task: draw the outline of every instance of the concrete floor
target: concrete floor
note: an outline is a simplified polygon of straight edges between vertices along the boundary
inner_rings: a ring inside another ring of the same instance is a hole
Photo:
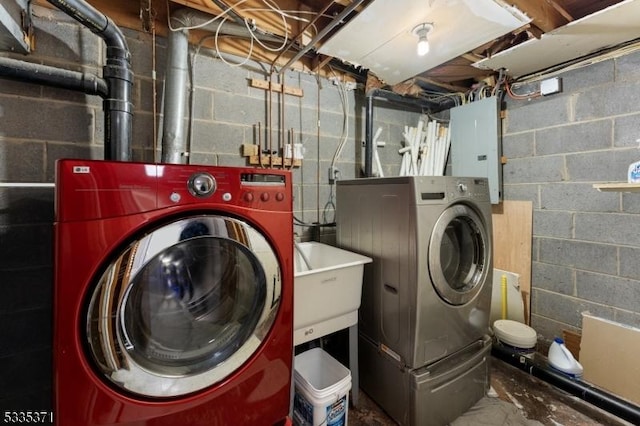
[[[498,359],[492,358],[491,372],[492,396],[485,397],[467,412],[454,421],[450,426],[476,426],[480,425],[493,426],[524,426],[547,425],[551,426],[598,425],[627,426],[632,424],[620,419]],[[348,426],[393,426],[398,425],[361,390],[358,407],[349,407]]]

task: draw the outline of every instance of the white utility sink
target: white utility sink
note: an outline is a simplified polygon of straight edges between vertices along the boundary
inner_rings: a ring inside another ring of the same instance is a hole
[[[316,242],[296,243],[294,251],[294,346],[357,324],[359,306],[360,308],[364,264],[372,262],[371,258],[325,244]]]

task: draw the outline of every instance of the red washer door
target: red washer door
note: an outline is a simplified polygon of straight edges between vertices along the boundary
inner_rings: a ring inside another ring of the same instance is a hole
[[[281,275],[277,257],[271,246],[261,233],[243,221],[223,216],[202,215],[180,219],[162,226],[142,236],[118,253],[107,266],[90,296],[85,325],[91,356],[106,380],[127,391],[146,397],[173,397],[198,391],[218,383],[236,370],[255,353],[273,324],[280,303]]]

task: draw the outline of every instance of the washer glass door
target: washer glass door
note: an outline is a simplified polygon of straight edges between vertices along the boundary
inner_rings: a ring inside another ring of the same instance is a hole
[[[133,242],[109,263],[90,297],[86,319],[86,330],[91,356],[104,376],[120,388],[147,397],[171,397],[198,391],[219,382],[236,370],[255,353],[274,322],[281,295],[281,276],[277,256],[262,234],[245,222],[222,216],[196,216],[175,221],[152,231]]]
[[[430,239],[428,265],[433,284],[440,297],[451,305],[462,305],[471,301],[478,293],[484,284],[489,270],[491,251],[491,240],[483,221],[473,208],[465,204],[454,204],[446,209],[437,220]]]

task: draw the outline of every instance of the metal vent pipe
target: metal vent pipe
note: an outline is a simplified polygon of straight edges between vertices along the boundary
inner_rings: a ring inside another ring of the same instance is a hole
[[[202,30],[220,35],[231,35],[241,37],[251,37],[249,30],[243,25],[228,21],[212,21],[212,15],[190,9],[179,9],[171,15],[171,26],[178,29],[170,31],[168,43],[168,55],[166,75],[165,79],[161,163],[184,164],[188,159],[188,144],[185,132],[185,121],[189,80],[189,28],[196,27]],[[281,42],[280,38],[267,34],[256,33],[255,36],[264,41]]]

